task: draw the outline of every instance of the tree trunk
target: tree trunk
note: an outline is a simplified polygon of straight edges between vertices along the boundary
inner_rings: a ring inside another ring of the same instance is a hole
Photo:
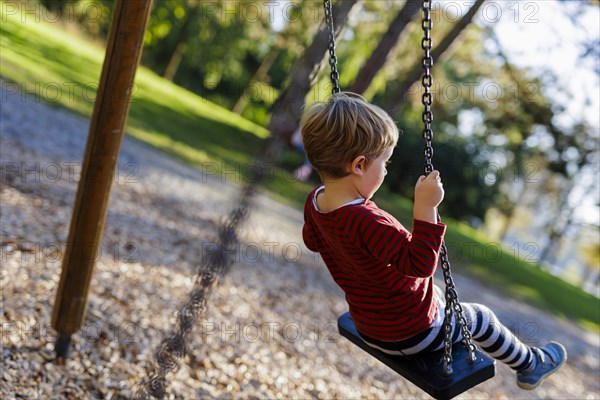
[[[600,273],[597,268],[597,266],[590,266],[589,264],[585,264],[585,269],[583,275],[581,279],[580,286],[583,290],[585,290],[589,293],[590,291],[587,286],[594,289],[600,279]]]
[[[46,9],[52,13],[56,14],[58,17],[62,17],[66,4],[66,0],[43,0],[42,3],[46,8]]]
[[[521,191],[519,192],[517,200],[513,203],[511,205],[509,209],[505,214],[505,221],[499,235],[500,241],[504,242],[505,239],[508,232],[508,230],[511,225],[518,205],[521,204],[527,190],[527,182],[524,182]]]
[[[242,114],[248,102],[248,98],[251,94],[249,88],[250,90],[250,85],[254,82],[265,82],[268,72],[274,63],[281,50],[280,46],[274,45],[265,57],[246,87],[236,102],[232,110],[234,112],[238,114]]]
[[[469,10],[453,28],[436,48],[432,50],[431,54],[434,61],[440,59],[442,55],[446,52],[458,37],[463,30],[471,23],[474,16],[485,0],[477,0]],[[397,111],[405,99],[406,94],[411,86],[422,76],[422,66],[420,61],[404,79],[395,95],[382,106],[386,111],[392,115]]]
[[[167,58],[169,60],[164,70],[163,77],[169,81],[173,81],[184,55],[187,50],[187,42],[191,23],[195,20],[198,15],[200,7],[199,6],[199,1],[192,1],[189,5],[189,11],[177,35],[174,46],[172,48],[173,50]]]
[[[561,239],[571,226],[575,224],[574,218],[577,207],[576,205],[571,205],[569,201],[572,192],[575,187],[575,182],[579,180],[579,175],[581,172],[581,168],[570,178],[569,187],[563,195],[560,201],[558,209],[557,218],[553,219],[548,225],[547,230],[549,233],[549,240],[540,253],[539,261],[540,263],[545,262],[552,263],[554,260],[554,252],[552,251],[556,246],[556,242]],[[593,193],[596,188],[593,184],[587,187],[580,199],[584,199]]]
[[[388,30],[382,37],[377,47],[371,54],[369,58],[356,77],[349,91],[362,94],[367,90],[375,76],[385,64],[389,55],[396,46],[400,36],[408,24],[420,9],[420,2],[411,1],[409,0],[405,4],[396,17],[390,24]]]
[[[187,50],[187,45],[184,41],[180,41],[175,47],[175,49],[171,55],[168,63],[166,67],[164,73],[162,77],[172,82],[176,74],[184,55]]]
[[[242,114],[249,101],[248,97],[251,96],[250,87],[254,82],[258,83],[267,81],[268,73],[275,62],[282,49],[287,46],[285,38],[293,34],[292,29],[293,25],[289,21],[282,32],[278,35],[277,39],[270,49],[269,53],[264,57],[262,62],[244,89],[233,107],[232,111],[238,114]],[[297,9],[301,12],[301,6]]]
[[[306,49],[304,53],[293,65],[289,84],[276,101],[273,107],[271,120],[268,127],[273,137],[278,141],[287,140],[298,126],[307,93],[316,81],[327,55],[328,43],[328,30],[327,25],[323,23],[315,36],[311,45]],[[336,36],[338,39],[341,32],[353,7],[357,4],[358,0],[338,0],[333,8],[334,23],[337,29]]]

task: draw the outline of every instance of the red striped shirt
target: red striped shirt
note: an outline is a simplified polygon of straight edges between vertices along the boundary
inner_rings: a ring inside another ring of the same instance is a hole
[[[303,240],[311,251],[319,252],[335,281],[344,290],[351,315],[359,332],[371,338],[384,341],[403,340],[427,329],[435,318],[437,310],[433,284],[433,275],[437,266],[439,253],[446,227],[443,223],[435,224],[414,219],[412,235],[391,215],[378,207],[373,201],[367,200],[359,204],[348,204],[326,214],[318,211],[313,200],[318,187],[308,195],[304,210]]]

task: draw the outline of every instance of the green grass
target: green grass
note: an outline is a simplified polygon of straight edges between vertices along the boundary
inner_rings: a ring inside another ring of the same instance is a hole
[[[128,123],[128,134],[200,168],[210,167],[216,175],[236,169],[241,176],[253,173],[249,166],[268,135],[267,130],[161,78],[145,68],[139,68]],[[28,96],[38,96],[59,107],[64,107],[85,116],[91,115],[96,86],[99,78],[104,51],[62,30],[55,25],[40,23],[20,23],[20,16],[1,15],[0,34],[0,76],[10,82]],[[600,332],[600,304],[598,299],[540,269],[534,264],[524,261],[509,250],[491,241],[461,222],[445,221],[449,224],[446,239],[454,269],[474,277],[489,287],[560,316],[571,319],[590,329]],[[287,170],[302,162],[299,156],[291,155],[283,162],[287,169],[270,168],[267,186],[270,193],[279,200],[298,206],[302,204],[310,185],[291,179]],[[379,205],[389,210],[409,226],[412,219],[412,202],[380,190],[375,199]]]
[[[264,127],[255,124],[158,76],[142,66],[137,72],[126,133],[136,138],[218,176],[231,176],[236,173],[236,182],[251,173],[250,167],[256,154],[260,151],[269,133]],[[104,56],[104,50],[60,29],[56,24],[34,23],[35,17],[30,15],[23,24],[19,15],[1,14],[0,43],[1,53],[0,76],[9,81],[7,95],[24,96],[45,100],[52,105],[66,108],[84,116],[91,116]],[[265,185],[275,197],[296,205],[301,204],[310,185],[290,180],[287,173],[280,168],[273,168]],[[15,94],[15,90],[20,90],[22,94]]]
[[[565,281],[540,268],[534,261],[536,256],[532,249],[531,253],[507,249],[499,243],[488,239],[479,232],[472,229],[464,224],[452,221],[453,229],[449,230],[446,237],[450,259],[454,261],[466,275],[474,276],[492,288],[500,288],[510,297],[519,298],[524,302],[537,307],[548,310],[560,317],[572,319],[582,325],[600,332],[600,300]]]

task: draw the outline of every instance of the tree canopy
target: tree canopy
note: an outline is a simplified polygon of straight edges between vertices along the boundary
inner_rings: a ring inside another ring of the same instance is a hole
[[[512,64],[496,39],[494,29],[481,18],[465,18],[470,8],[474,15],[483,2],[477,1],[453,9],[440,4],[434,12],[433,44],[444,45],[434,66],[434,101],[435,163],[444,173],[446,184],[445,213],[456,218],[483,218],[488,208],[494,206],[509,217],[514,210],[515,186],[510,180],[526,179],[532,161],[541,169],[572,179],[589,165],[597,163],[598,137],[594,127],[582,119],[566,127],[555,122],[563,107],[550,97],[546,88],[553,83],[551,76],[544,70],[544,77]],[[204,97],[266,126],[275,126],[271,117],[277,113],[298,76],[299,65],[323,21],[322,3],[307,0],[285,3],[262,3],[219,0],[208,2],[196,0],[155,1],[146,36],[143,63],[157,73]],[[388,188],[407,197],[412,197],[413,183],[421,168],[421,92],[419,85],[422,52],[420,44],[421,27],[419,14],[407,1],[358,1],[357,11],[351,13],[337,43],[341,88],[359,87],[366,97],[393,113],[403,134],[389,170]],[[42,4],[55,13],[65,13],[67,4],[80,14],[77,20],[94,37],[101,39],[108,33],[112,0],[89,1],[103,11],[93,18],[87,18],[81,1],[42,0]],[[315,83],[306,95],[306,102],[326,99],[330,90],[327,68],[314,68],[321,73],[310,78]],[[563,3],[564,11],[575,25],[589,7],[598,7],[597,1]],[[582,39],[579,53],[582,61],[598,72],[594,59],[598,52],[598,41]],[[285,135],[290,135],[302,107],[288,107],[292,117],[286,123]]]

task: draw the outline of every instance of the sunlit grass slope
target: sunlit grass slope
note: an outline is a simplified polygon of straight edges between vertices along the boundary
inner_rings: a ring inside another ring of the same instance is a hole
[[[251,174],[252,169],[247,167],[258,153],[268,134],[267,130],[213,103],[163,79],[142,66],[137,72],[128,122],[127,133],[194,165],[211,165],[205,171],[230,176],[235,172],[243,176]],[[1,14],[0,45],[1,52],[0,75],[10,82],[6,95],[12,95],[18,89],[24,95],[66,108],[86,116],[91,116],[104,56],[104,49],[89,43],[76,35],[66,32],[54,23],[36,22],[36,15]],[[307,185],[293,180],[282,170],[271,171],[267,185],[273,193],[290,202],[298,204],[307,189]]]

